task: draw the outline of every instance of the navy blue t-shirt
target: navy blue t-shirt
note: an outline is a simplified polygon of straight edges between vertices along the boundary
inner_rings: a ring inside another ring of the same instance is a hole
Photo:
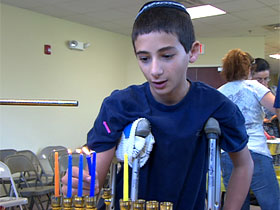
[[[234,152],[239,151],[244,148],[248,140],[243,117],[237,106],[215,89],[208,86],[200,82],[192,82],[188,93],[178,104],[170,106],[164,105],[155,101],[150,91],[148,82],[138,86],[131,86],[123,90],[114,91],[111,95],[104,100],[99,115],[95,121],[94,126],[88,133],[88,146],[97,152],[105,151],[116,146],[126,125],[141,117],[148,119],[151,124],[151,131],[155,139],[155,143],[153,149],[147,162],[140,170],[139,187],[139,192],[138,197],[141,199],[173,202],[175,210],[196,210],[204,209],[206,192],[206,176],[208,160],[208,142],[203,129],[206,122],[210,117],[214,117],[219,122],[221,130],[221,148],[228,152]],[[117,178],[116,202],[115,207],[119,209],[118,200],[123,196],[123,174],[121,170]],[[104,126],[105,121],[108,127]]]

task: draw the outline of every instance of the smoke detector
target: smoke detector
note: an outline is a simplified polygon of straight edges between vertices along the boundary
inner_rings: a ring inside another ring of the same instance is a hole
[[[70,40],[69,42],[68,40],[68,47],[71,49],[83,51],[84,50],[90,46],[90,43],[85,43],[78,41],[74,40]]]

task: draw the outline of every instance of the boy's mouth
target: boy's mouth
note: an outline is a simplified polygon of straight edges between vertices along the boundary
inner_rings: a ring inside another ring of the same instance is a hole
[[[163,80],[165,81],[152,81],[153,86],[157,89],[162,89],[166,86],[167,82],[167,80]]]

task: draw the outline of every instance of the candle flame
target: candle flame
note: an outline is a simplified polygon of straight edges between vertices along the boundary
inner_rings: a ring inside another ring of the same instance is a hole
[[[83,147],[82,148],[83,153],[86,153],[84,154],[89,155],[93,153],[94,152],[90,150],[85,146]]]
[[[76,149],[76,152],[81,154],[82,152],[82,150],[80,149]]]
[[[67,149],[68,153],[68,154],[72,154],[72,150],[71,149]]]

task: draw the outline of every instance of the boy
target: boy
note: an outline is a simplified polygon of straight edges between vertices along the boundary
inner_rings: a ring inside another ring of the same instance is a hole
[[[97,173],[99,186],[102,187],[116,148],[119,139],[125,126],[141,117],[148,119],[151,124],[151,131],[155,139],[153,149],[147,162],[140,170],[138,198],[147,200],[168,201],[173,202],[175,210],[204,209],[206,192],[206,177],[208,158],[208,142],[203,131],[204,125],[211,116],[219,121],[222,133],[221,147],[230,153],[235,166],[227,196],[224,209],[240,209],[248,191],[253,167],[251,158],[247,148],[247,136],[244,125],[244,119],[238,108],[224,96],[217,91],[199,82],[192,82],[186,79],[188,63],[196,61],[199,50],[199,43],[195,39],[192,23],[189,15],[182,4],[170,1],[147,2],[141,9],[137,16],[133,27],[132,38],[135,53],[141,70],[146,78],[147,82],[141,85],[135,85],[119,91],[115,91],[103,101],[102,107],[93,127],[88,134],[88,147],[97,152]],[[117,180],[116,201],[115,208],[119,209],[118,201],[122,196],[122,169]],[[74,177],[76,172],[72,171]]]

